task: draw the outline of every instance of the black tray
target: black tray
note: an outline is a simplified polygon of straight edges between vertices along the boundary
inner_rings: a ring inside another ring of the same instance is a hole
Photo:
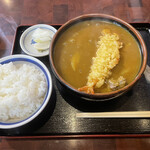
[[[58,136],[67,135],[100,135],[135,134],[150,134],[150,119],[142,118],[138,119],[128,118],[124,119],[118,118],[120,119],[80,119],[76,118],[76,113],[80,111],[99,111],[97,112],[104,111],[143,111],[150,110],[150,85],[146,82],[144,74],[140,80],[129,92],[122,96],[106,103],[94,103],[81,101],[70,96],[68,93],[64,92],[60,85],[56,82],[54,77],[52,73],[53,82],[54,86],[52,99],[53,103],[53,108],[49,107],[53,112],[45,112],[41,118],[41,120],[32,124],[27,126],[20,129],[8,130],[0,130],[0,135],[12,135],[10,136],[17,135],[43,136],[47,136],[60,135]],[[149,33],[150,25],[149,23],[133,23],[132,25],[139,31],[143,38],[146,44],[148,53],[148,65],[150,65],[150,37]],[[24,54],[20,47],[19,43],[20,37],[24,30],[30,26],[19,26],[17,29],[12,54]],[[49,56],[38,58],[44,62],[51,72],[49,64]],[[61,25],[54,25],[57,30]],[[46,118],[43,121],[42,118]]]

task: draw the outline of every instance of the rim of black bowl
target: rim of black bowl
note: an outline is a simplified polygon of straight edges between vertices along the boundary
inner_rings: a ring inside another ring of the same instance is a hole
[[[52,70],[55,76],[61,84],[62,84],[69,89],[73,91],[78,95],[90,101],[103,101],[110,100],[121,95],[130,89],[141,77],[145,69],[147,61],[147,50],[144,41],[138,31],[133,27],[129,24],[123,20],[119,18],[110,15],[104,14],[86,14],[74,18],[68,21],[59,28],[57,32],[54,36],[51,43],[49,56],[50,62],[50,64],[52,68]],[[59,36],[71,26],[75,24],[80,22],[82,19],[83,21],[90,20],[94,20],[92,19],[110,22],[124,28],[125,29],[135,38],[139,46],[141,55],[141,66],[138,73],[134,80],[124,87],[120,89],[113,91],[104,93],[100,93],[88,94],[84,92],[79,91],[76,89],[62,78],[57,71],[54,64],[53,59],[53,48],[54,48],[56,43],[59,38]],[[111,97],[108,97],[109,96]]]

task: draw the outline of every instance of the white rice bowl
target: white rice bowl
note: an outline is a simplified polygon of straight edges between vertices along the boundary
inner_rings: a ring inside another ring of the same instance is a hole
[[[33,57],[25,55],[12,55],[0,59],[0,129],[8,129],[12,128],[19,127],[28,123],[38,116],[43,110],[46,106],[50,99],[50,98],[52,91],[52,80],[49,72],[46,66],[39,60]]]

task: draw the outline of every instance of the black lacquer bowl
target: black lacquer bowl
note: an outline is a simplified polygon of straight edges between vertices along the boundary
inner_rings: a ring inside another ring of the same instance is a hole
[[[52,41],[49,54],[50,64],[53,72],[56,78],[62,87],[68,92],[74,96],[76,96],[82,99],[89,101],[95,101],[99,102],[100,101],[104,101],[108,100],[113,99],[125,93],[134,86],[136,82],[140,79],[145,69],[147,60],[147,52],[146,47],[142,38],[138,31],[126,22],[120,19],[113,16],[102,14],[86,14],[88,15],[83,15],[70,20],[59,28]],[[124,29],[126,30],[134,37],[138,44],[140,49],[142,61],[141,62],[141,66],[139,71],[137,75],[133,81],[124,87],[118,90],[106,93],[101,93],[89,94],[82,92],[81,92],[76,89],[71,85],[64,80],[58,73],[54,63],[54,49],[57,42],[59,38],[64,32],[65,31],[72,26],[80,22],[90,20],[94,20],[92,19],[97,19],[101,21],[109,22],[115,24],[116,26],[120,26]]]

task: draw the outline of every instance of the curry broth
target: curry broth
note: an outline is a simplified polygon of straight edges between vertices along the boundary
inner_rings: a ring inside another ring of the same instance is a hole
[[[57,70],[60,75],[66,81],[71,85],[76,88],[79,88],[85,86],[87,81],[87,77],[89,73],[92,62],[92,56],[93,58],[96,54],[96,44],[103,29],[108,29],[113,33],[117,33],[119,36],[119,41],[123,43],[123,48],[120,49],[120,60],[118,65],[112,70],[112,75],[110,76],[116,80],[119,76],[123,76],[126,80],[128,84],[129,83],[134,79],[138,72],[141,64],[141,57],[138,45],[136,41],[132,35],[129,32],[122,28],[118,26],[111,23],[103,22],[102,22],[98,20],[93,20],[91,21],[85,21],[81,23],[78,23],[71,27],[61,35],[56,44],[54,50],[54,63]],[[96,89],[95,92],[107,92],[111,90],[107,88],[106,84],[105,83],[100,89]]]

